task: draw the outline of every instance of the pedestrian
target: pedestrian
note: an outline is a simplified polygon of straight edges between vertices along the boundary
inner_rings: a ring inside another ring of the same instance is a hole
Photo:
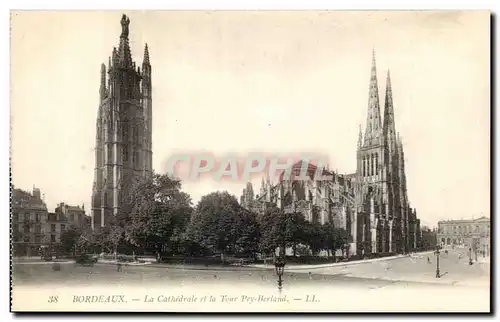
[[[117,272],[121,272],[122,271],[122,267],[121,263],[117,263]]]
[[[428,264],[431,264],[431,261],[429,257],[427,257],[427,260]]]

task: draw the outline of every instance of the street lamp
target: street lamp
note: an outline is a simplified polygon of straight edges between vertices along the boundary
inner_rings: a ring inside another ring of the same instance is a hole
[[[440,252],[440,248],[438,245],[436,248],[436,253],[435,251],[437,261],[436,274],[436,278],[440,278],[440,271],[439,264]]]
[[[469,248],[469,265],[473,265],[472,258],[472,248]]]
[[[275,270],[278,277],[278,288],[281,292],[282,286],[282,278],[284,271],[285,264],[284,260],[280,259],[277,259],[275,263]]]

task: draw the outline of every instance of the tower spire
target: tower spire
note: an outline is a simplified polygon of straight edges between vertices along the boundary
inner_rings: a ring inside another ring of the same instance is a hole
[[[391,84],[390,71],[387,72],[386,91],[384,111],[384,126],[383,131],[385,140],[390,152],[395,152],[395,146],[397,138],[396,139],[395,123],[393,102],[392,93],[392,88]]]
[[[360,148],[362,145],[362,130],[361,125],[360,123],[359,128],[358,144],[358,148]]]
[[[121,23],[122,31],[120,37],[120,42],[118,50],[118,57],[121,63],[123,68],[132,67],[132,62],[128,36],[129,36],[129,28],[130,20],[125,14],[122,16]]]
[[[147,42],[145,45],[144,54],[143,65],[150,65],[149,52]]]
[[[369,95],[367,115],[367,122],[365,132],[364,146],[375,144],[380,137],[381,127],[380,107],[379,103],[378,86],[376,68],[375,49],[373,49],[372,54],[372,62],[370,82],[369,89]]]
[[[102,100],[105,98],[106,94],[106,67],[104,63],[101,64],[101,69],[100,74],[101,72],[100,89],[100,99]]]

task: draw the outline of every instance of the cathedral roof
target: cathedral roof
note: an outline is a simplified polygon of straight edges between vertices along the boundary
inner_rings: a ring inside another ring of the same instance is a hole
[[[305,163],[307,161],[301,160],[292,165],[290,174],[291,178],[284,178],[284,176],[286,172],[286,170],[285,170],[280,174],[279,181],[287,180],[294,181],[294,178],[300,176],[302,169],[307,167],[307,170],[306,175],[312,180],[316,177],[317,166],[309,162]],[[333,174],[325,169],[324,169],[323,168],[322,175],[330,175]]]

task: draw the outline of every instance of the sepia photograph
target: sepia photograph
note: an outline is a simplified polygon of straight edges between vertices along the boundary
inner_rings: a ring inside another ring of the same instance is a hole
[[[231,11],[131,10],[111,11],[16,11],[10,11],[10,275],[12,312],[161,312],[202,313],[206,312],[273,313],[492,313],[490,272],[492,245],[490,214],[490,71],[491,13],[487,11],[269,11],[263,10]]]

